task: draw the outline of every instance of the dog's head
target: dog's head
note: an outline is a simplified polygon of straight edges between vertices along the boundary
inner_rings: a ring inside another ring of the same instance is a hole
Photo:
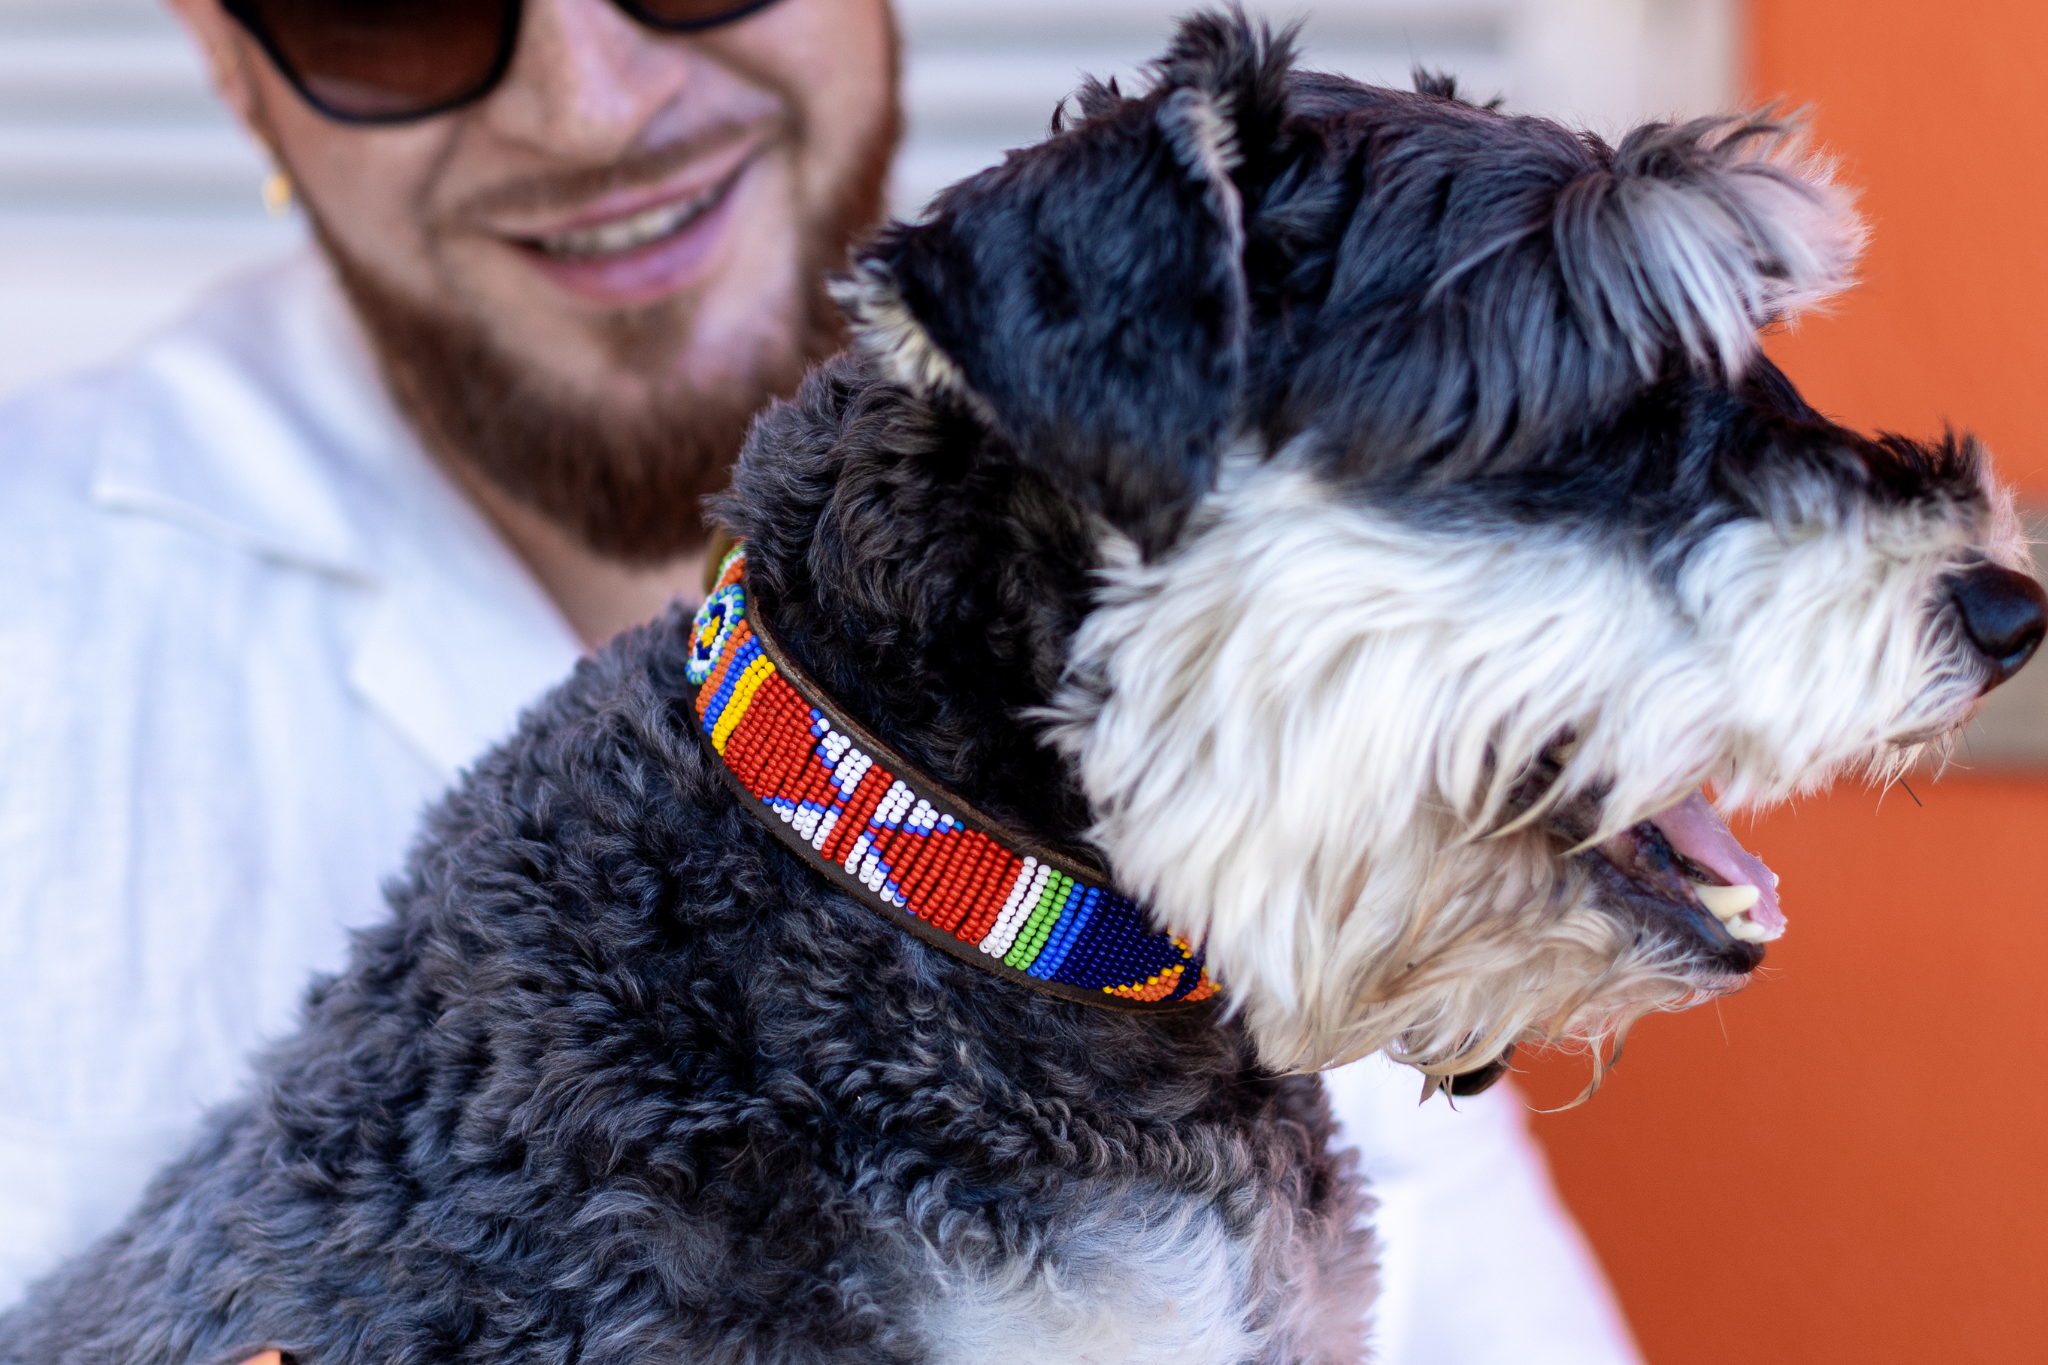
[[[1589,135],[1460,103],[1441,82],[1407,94],[1292,70],[1287,50],[1232,17],[1189,22],[1142,96],[1089,86],[1071,127],[944,194],[924,220],[888,231],[840,290],[862,346],[900,382],[975,419],[1089,515],[1099,532],[1099,592],[1069,648],[1069,682],[1045,721],[1092,805],[1096,839],[1121,880],[1177,932],[1207,940],[1209,961],[1273,1065],[1319,1066],[1382,1048],[1439,1074],[1475,1067],[1521,1036],[1608,1032],[1635,1014],[1738,985],[1782,928],[1773,876],[1736,843],[1701,791],[1734,806],[1781,799],[1852,768],[1889,772],[1956,727],[2041,639],[2043,615],[2007,505],[1971,441],[1870,440],[1825,420],[1759,355],[1757,331],[1845,285],[1863,233],[1843,194],[1764,116],[1645,127],[1612,148]]]

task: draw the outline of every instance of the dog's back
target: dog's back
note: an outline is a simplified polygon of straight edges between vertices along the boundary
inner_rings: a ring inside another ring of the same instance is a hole
[[[674,615],[587,662],[433,817],[388,923],[360,937],[351,970],[316,991],[303,1032],[263,1062],[254,1099],[215,1116],[203,1145],[160,1179],[126,1226],[0,1322],[0,1360],[233,1362],[273,1345],[306,1362],[661,1360],[956,1360],[1348,1358],[1368,1294],[1358,1191],[1325,1145],[1330,1123],[1316,1080],[1265,1075],[1241,1032],[1205,1011],[1145,1018],[1078,1007],[995,980],[901,933],[796,865],[713,773],[680,705],[689,620]],[[1300,1290],[1321,1283],[1333,1320],[1304,1311]]]

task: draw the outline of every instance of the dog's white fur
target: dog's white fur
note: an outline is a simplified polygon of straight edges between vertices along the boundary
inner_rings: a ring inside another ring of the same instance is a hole
[[[847,317],[855,346],[873,358],[886,376],[914,392],[949,395],[985,409],[978,396],[973,394],[957,364],[936,345],[929,333],[905,303],[894,281],[874,263],[862,263],[849,275],[832,279],[827,289]]]
[[[1216,99],[1199,89],[1187,88],[1175,91],[1162,105],[1157,120],[1167,134],[1179,160],[1192,179],[1215,187],[1231,208],[1226,216],[1241,220],[1241,200],[1230,174],[1242,164],[1243,157],[1226,109],[1219,107]]]
[[[951,1365],[1066,1365],[1070,1362],[1116,1362],[1120,1365],[1224,1365],[1274,1358],[1333,1364],[1358,1360],[1374,1275],[1370,1239],[1356,1220],[1339,1225],[1303,1224],[1283,1202],[1244,1200],[1226,1216],[1214,1202],[1122,1182],[1075,1182],[1075,1211],[1041,1242],[1025,1247],[995,1247],[973,1232],[926,1246],[931,1286],[923,1301],[919,1331],[936,1361]]]
[[[1596,905],[1583,869],[1527,823],[1500,831],[1510,790],[1545,749],[1570,732],[1579,740],[1554,795],[1608,786],[1601,835],[1622,831],[1711,780],[1730,804],[1756,805],[1808,788],[1851,766],[1897,764],[1902,744],[1960,723],[1983,688],[1982,668],[1940,603],[1940,575],[2004,529],[1979,526],[1969,510],[1845,514],[1817,490],[1813,505],[1717,528],[1665,583],[1645,555],[1558,527],[1430,528],[1406,523],[1321,483],[1306,439],[1266,461],[1237,457],[1178,549],[1152,564],[1110,534],[1099,604],[1075,637],[1072,681],[1051,711],[1049,737],[1073,758],[1119,879],[1176,932],[1207,941],[1211,966],[1274,1067],[1323,1067],[1382,1049],[1434,1073],[1469,1069],[1522,1036],[1601,1036],[1640,1012],[1731,985],[1651,946]]]

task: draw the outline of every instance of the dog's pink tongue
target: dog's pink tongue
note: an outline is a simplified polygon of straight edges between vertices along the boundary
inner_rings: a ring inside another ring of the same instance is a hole
[[[1753,885],[1762,893],[1759,902],[1748,911],[1749,918],[1762,929],[1781,932],[1787,923],[1777,896],[1777,878],[1761,860],[1744,848],[1702,792],[1696,791],[1682,801],[1651,819],[1676,851],[1733,885]]]

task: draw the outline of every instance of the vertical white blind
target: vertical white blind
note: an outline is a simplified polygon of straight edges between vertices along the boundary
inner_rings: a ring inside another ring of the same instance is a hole
[[[1510,108],[1555,114],[1609,132],[1646,117],[1711,111],[1733,100],[1734,10],[1729,0],[1273,0],[1247,7],[1277,24],[1299,21],[1308,62],[1363,79],[1405,85],[1417,64],[1454,74],[1466,92],[1483,100],[1501,96]],[[1084,73],[1129,78],[1163,47],[1175,16],[1195,7],[1186,0],[899,0],[906,50],[905,92],[910,134],[898,170],[898,203],[912,209],[935,189],[990,162],[999,152],[1042,136],[1052,109]]]
[[[266,220],[256,198],[265,169],[259,153],[212,96],[194,49],[155,0],[0,0],[0,391],[118,353],[140,334],[183,308],[210,280],[298,239],[298,225]]]

